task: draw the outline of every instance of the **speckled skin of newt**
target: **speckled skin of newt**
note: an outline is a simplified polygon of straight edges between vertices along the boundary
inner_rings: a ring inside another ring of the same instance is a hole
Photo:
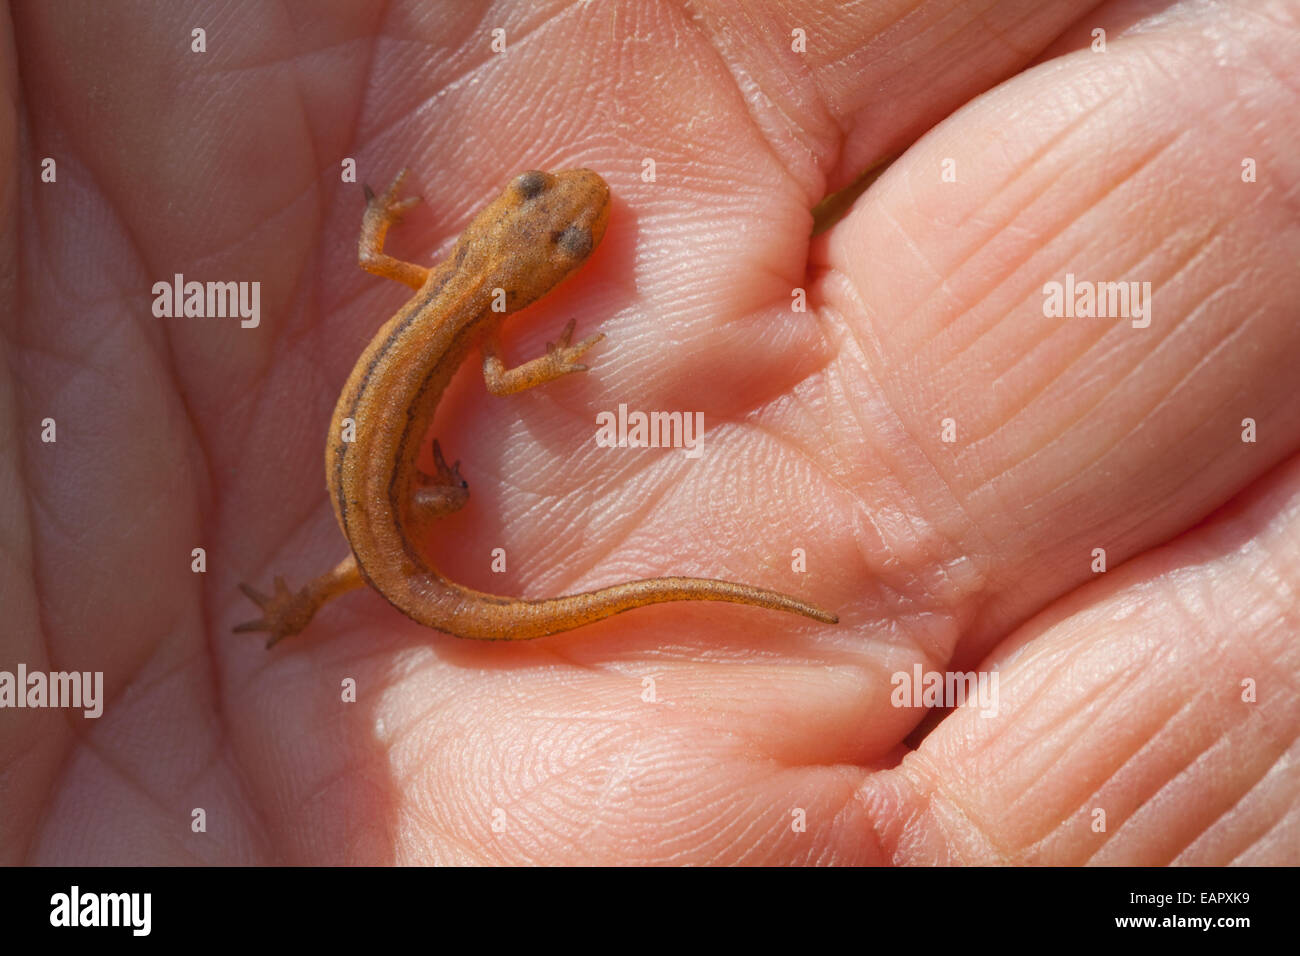
[[[337,401],[326,447],[326,477],[335,515],[352,551],[341,563],[294,593],[278,577],[270,596],[241,583],[243,592],[263,609],[263,618],[236,626],[235,631],[269,631],[268,647],[304,629],[322,603],[368,583],[404,615],[426,626],[469,640],[525,640],[570,630],[634,608],[670,601],[724,601],[796,613],[827,623],[837,623],[836,615],[778,592],[726,581],[685,577],[644,579],[560,597],[532,600],[482,593],[451,581],[428,563],[419,546],[434,520],[461,508],[469,497],[457,465],[447,466],[437,441],[433,444],[434,474],[426,474],[417,465],[421,443],[430,428],[439,399],[457,369],[475,347],[481,347],[485,385],[496,396],[509,395],[587,368],[576,360],[604,337],[598,334],[572,345],[573,321],[544,355],[507,370],[501,360],[498,336],[503,318],[542,297],[581,265],[603,238],[610,206],[608,185],[597,173],[580,169],[552,173],[525,171],[475,217],[444,261],[429,269],[384,254],[385,234],[419,198],[397,199],[404,172],[378,197],[366,189],[367,202],[358,245],[359,264],[367,271],[408,284],[416,293],[379,331],[359,359]],[[347,419],[355,422],[355,441],[342,440]],[[504,312],[492,308],[504,289]]]

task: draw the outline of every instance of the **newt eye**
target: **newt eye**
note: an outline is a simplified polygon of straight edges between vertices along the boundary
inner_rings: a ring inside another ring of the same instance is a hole
[[[515,180],[514,187],[524,200],[533,199],[547,189],[548,178],[546,173],[538,170],[530,170],[519,175]]]
[[[591,252],[593,245],[590,229],[575,225],[571,225],[555,236],[555,241],[559,249],[570,258],[577,260],[585,259]]]

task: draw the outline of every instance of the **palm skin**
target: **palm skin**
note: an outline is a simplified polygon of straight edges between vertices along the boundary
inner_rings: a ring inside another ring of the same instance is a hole
[[[1300,856],[1296,750],[1300,410],[1291,375],[1300,352],[1295,99],[1300,4],[1108,4],[1082,17],[1071,2],[976,15],[954,0],[894,25],[870,9],[813,15],[756,4],[652,8],[629,18],[616,4],[524,9],[497,23],[464,3],[313,15],[250,3],[236,20],[205,24],[202,10],[21,4],[10,10],[4,250],[5,324],[4,665],[104,671],[107,703],[97,722],[56,711],[0,710],[1,845],[6,863],[749,862],[1295,863]],[[229,630],[253,610],[235,584],[282,574],[296,586],[344,556],[320,473],[325,426],[354,357],[406,294],[355,267],[362,187],[338,180],[345,156],[373,183],[408,165],[424,202],[390,238],[395,255],[429,264],[476,209],[519,170],[587,165],[609,178],[616,204],[604,244],[578,275],[508,326],[510,360],[536,356],[569,318],[608,337],[586,357],[590,371],[505,400],[487,395],[472,361],[444,399],[436,434],[472,489],[431,546],[438,564],[479,589],[541,597],[662,573],[726,577],[796,593],[840,613],[835,628],[758,609],[694,604],[659,605],[523,646],[464,642],[414,626],[368,589],[342,598],[274,651]],[[618,406],[704,411],[705,455],[596,448],[594,414]],[[148,289],[178,272],[194,279],[261,280],[262,324],[152,317]],[[1153,282],[1152,324],[1042,316],[1042,286],[1065,275]],[[923,669],[999,670],[998,716],[893,707],[891,676]],[[809,207],[879,159],[907,149],[845,219],[809,244]],[[186,52],[192,27],[208,28],[208,53]],[[790,572],[792,549],[808,551],[808,574]],[[1088,50],[1093,27],[1107,29],[1107,52]],[[492,28],[506,29],[507,53],[489,51]],[[806,289],[810,310],[791,313],[792,289]],[[507,573],[492,573],[492,549],[506,549]]]

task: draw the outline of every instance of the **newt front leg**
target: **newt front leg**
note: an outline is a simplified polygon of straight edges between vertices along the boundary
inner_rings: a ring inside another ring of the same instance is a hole
[[[483,376],[486,387],[494,395],[503,397],[544,384],[574,372],[587,371],[588,365],[575,363],[577,358],[605,338],[603,333],[598,333],[574,345],[570,344],[576,321],[570,320],[560,335],[558,342],[547,342],[547,353],[508,370],[501,359],[497,327],[490,329],[483,342]]]

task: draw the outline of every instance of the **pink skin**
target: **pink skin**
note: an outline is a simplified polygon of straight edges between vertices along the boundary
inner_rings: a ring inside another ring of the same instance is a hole
[[[668,2],[638,20],[639,42],[598,3],[517,25],[510,53],[486,59],[478,30],[448,51],[446,19],[413,2],[296,24],[251,3],[222,50],[231,68],[206,75],[149,9],[91,9],[81,20],[39,3],[14,8],[8,41],[4,265],[8,288],[2,511],[3,668],[104,670],[107,704],[97,722],[53,711],[0,711],[0,860],[7,863],[367,862],[1297,863],[1297,731],[1300,445],[1297,190],[1296,2],[1172,5],[1142,24],[1146,3],[1110,3],[1082,18],[1069,0],[991,9],[945,0],[896,25],[869,4],[831,22],[806,13],[807,53],[790,52],[787,28],[753,34],[778,11],[687,15]],[[616,203],[605,240],[577,278],[506,324],[509,364],[537,354],[567,321],[609,334],[584,374],[503,400],[487,395],[473,360],[450,384],[436,432],[473,490],[433,543],[435,561],[480,590],[543,597],[659,573],[718,574],[811,594],[841,614],[838,627],[734,605],[659,605],[530,644],[466,644],[409,623],[366,589],[336,602],[287,655],[229,631],[249,610],[234,582],[282,573],[299,584],[337,559],[340,540],[320,474],[325,424],[355,358],[406,292],[355,267],[360,185],[337,181],[345,156],[376,186],[403,164],[423,202],[392,237],[392,254],[428,266],[510,175],[527,168],[593,167],[608,178]],[[705,413],[706,454],[596,449],[594,414],[618,405]],[[178,271],[196,279],[261,280],[262,324],[152,317],[147,290]],[[1153,324],[1043,317],[1043,285],[1065,276],[1152,281]],[[892,674],[999,666],[998,716],[892,707]],[[809,245],[809,207],[882,159],[902,154],[845,219]],[[199,805],[209,814],[203,838],[175,824]],[[58,159],[58,183],[37,181],[44,156]],[[1094,26],[1107,29],[1107,54],[1087,51]],[[808,574],[789,571],[792,549],[807,550]],[[57,444],[40,442],[44,418],[57,420]],[[806,290],[809,311],[791,312],[792,289]]]

